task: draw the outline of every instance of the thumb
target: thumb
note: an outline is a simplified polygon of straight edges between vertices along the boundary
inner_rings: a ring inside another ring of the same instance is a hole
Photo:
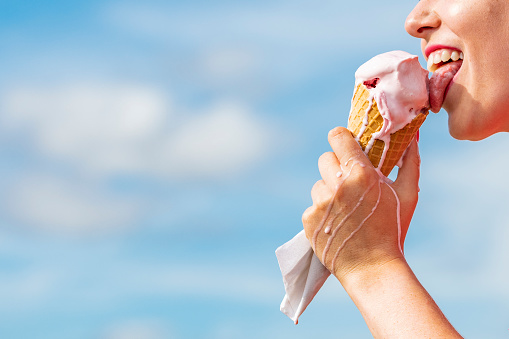
[[[396,179],[394,185],[400,194],[408,196],[409,195],[413,196],[413,195],[417,196],[418,191],[419,193],[419,188],[418,184],[420,175],[420,157],[418,148],[418,144],[415,137],[410,144],[403,157],[402,162],[402,167],[398,170],[398,174]]]

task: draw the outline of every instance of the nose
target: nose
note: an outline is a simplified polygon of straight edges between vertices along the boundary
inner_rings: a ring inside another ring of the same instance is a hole
[[[436,1],[426,0],[421,0],[416,6],[408,16],[405,23],[405,28],[408,33],[413,36],[417,38],[425,39],[429,37],[430,33],[432,32],[442,24],[440,18],[434,10],[432,4]]]

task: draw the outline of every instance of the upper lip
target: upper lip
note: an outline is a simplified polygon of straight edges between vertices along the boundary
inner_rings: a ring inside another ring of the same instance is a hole
[[[434,45],[429,45],[425,48],[424,53],[427,59],[431,53],[437,50],[442,49],[448,49],[455,50],[459,52],[463,52],[458,48],[454,47],[445,45],[437,44],[432,44]]]

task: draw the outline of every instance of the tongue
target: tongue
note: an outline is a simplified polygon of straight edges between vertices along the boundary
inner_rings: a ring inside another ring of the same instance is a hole
[[[434,72],[430,79],[429,95],[431,110],[434,112],[438,112],[442,105],[445,98],[446,92],[447,87],[461,66],[462,60],[457,61],[448,63],[438,68],[438,70]]]

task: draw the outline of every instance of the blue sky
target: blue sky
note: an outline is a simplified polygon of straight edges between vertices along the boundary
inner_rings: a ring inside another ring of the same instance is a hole
[[[360,314],[336,281],[330,279],[296,326],[278,310],[284,292],[274,250],[301,229],[300,215],[311,202],[309,191],[319,176],[316,163],[320,154],[329,150],[326,133],[336,125],[346,125],[356,68],[374,55],[399,48],[420,55],[419,42],[404,32],[404,18],[416,3],[400,1],[368,1],[346,4],[336,1],[143,1],[39,1],[37,5],[7,0],[0,3],[0,202],[0,337],[18,338],[302,338],[321,335],[348,338],[370,337]],[[467,337],[504,338],[509,328],[509,275],[508,222],[504,205],[509,184],[505,177],[507,135],[499,135],[478,143],[456,141],[448,135],[445,111],[429,117],[421,131],[422,180],[420,202],[407,240],[406,255],[414,271],[458,330]]]

